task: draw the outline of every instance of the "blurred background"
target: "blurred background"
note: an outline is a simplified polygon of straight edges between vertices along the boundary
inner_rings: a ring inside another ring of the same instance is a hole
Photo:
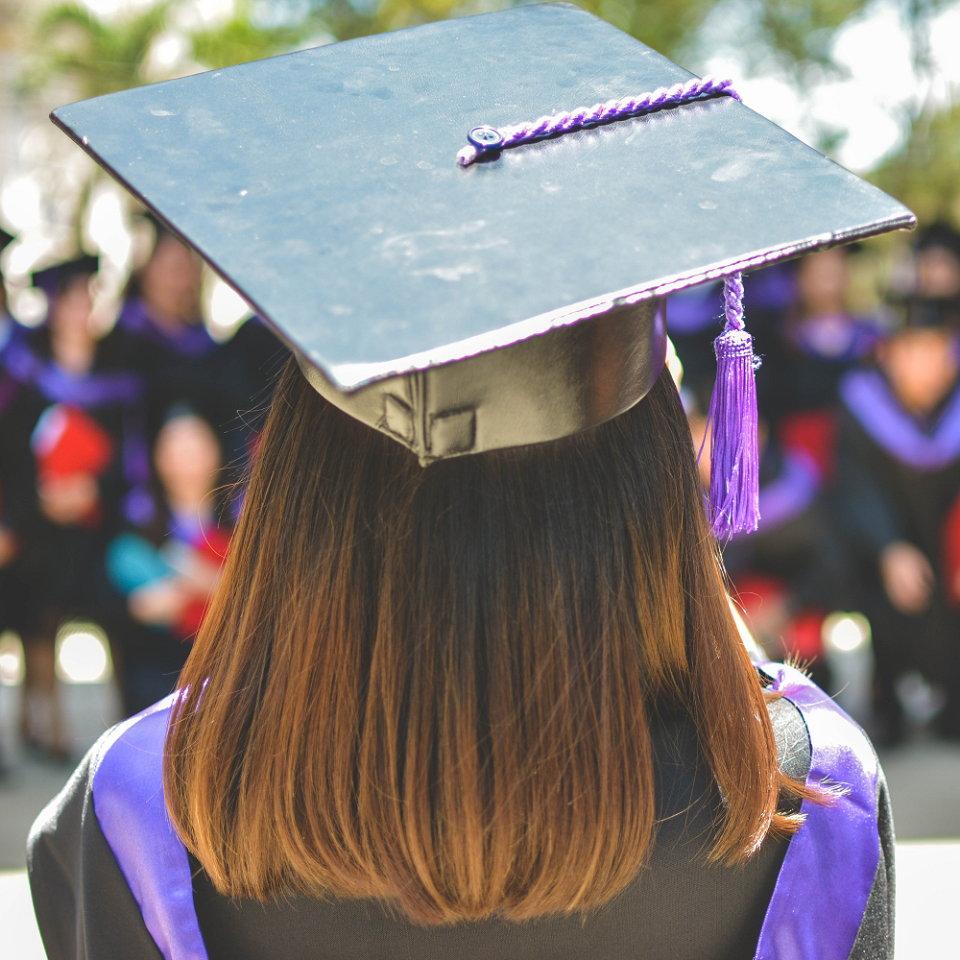
[[[255,451],[260,419],[286,352],[234,291],[217,278],[47,120],[50,109],[71,101],[357,36],[497,9],[505,0],[28,0],[0,0],[0,560],[0,871],[22,869],[28,825],[104,727],[162,697],[173,685],[216,579],[239,508],[238,482]],[[875,737],[891,784],[900,838],[960,838],[960,193],[960,0],[583,0],[582,5],[695,72],[731,77],[746,104],[907,204],[920,217],[920,229],[808,257],[746,277],[746,315],[764,362],[758,376],[762,450],[760,530],[726,544],[723,555],[744,619],[772,658],[798,660]],[[672,298],[667,321],[685,372],[682,393],[696,444],[707,434],[714,365],[711,343],[721,324],[720,288],[709,284]],[[700,470],[709,484],[709,455]]]

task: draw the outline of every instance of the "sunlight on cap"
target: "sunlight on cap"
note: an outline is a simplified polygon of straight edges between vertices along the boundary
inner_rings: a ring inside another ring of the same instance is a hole
[[[106,636],[100,627],[92,623],[71,622],[64,625],[58,632],[56,643],[56,668],[59,679],[65,683],[80,684],[107,682],[112,675],[112,668]]]

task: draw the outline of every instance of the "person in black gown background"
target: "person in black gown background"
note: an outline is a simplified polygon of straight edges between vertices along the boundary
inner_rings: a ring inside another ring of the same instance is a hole
[[[202,322],[201,309],[202,265],[200,259],[158,220],[148,217],[157,234],[151,257],[133,277],[116,325],[128,335],[133,348],[130,365],[142,374],[147,384],[147,423],[151,442],[156,436],[171,405],[186,396],[203,406],[219,436],[231,480],[239,477],[256,441],[260,410],[267,406],[273,377],[282,367],[289,352],[257,317],[249,318],[226,343],[216,342]]]
[[[904,714],[897,682],[915,670],[930,684],[941,685],[947,701],[936,722],[941,735],[960,738],[960,627],[947,558],[948,518],[960,491],[960,392],[957,329],[942,287],[931,285],[924,266],[930,235],[919,242],[917,293],[902,306],[903,326],[878,348],[878,363],[871,369],[849,372],[839,384],[843,408],[840,428],[836,520],[847,541],[856,577],[858,603],[872,624],[877,675],[877,711],[883,737],[893,743],[904,736]],[[955,258],[955,273],[960,291],[960,258]]]
[[[19,480],[22,547],[17,563],[23,613],[19,625],[25,653],[25,676],[21,717],[22,742],[50,756],[68,758],[71,749],[55,672],[55,638],[62,623],[75,618],[92,619],[111,634],[115,661],[122,661],[122,644],[116,620],[118,605],[103,574],[103,549],[106,536],[144,475],[141,403],[144,384],[125,364],[129,353],[123,332],[115,330],[100,340],[93,333],[91,283],[97,271],[97,259],[86,257],[48,269],[35,277],[35,284],[48,291],[49,317],[44,325],[10,343],[2,356],[6,375],[17,383],[22,395],[17,415],[19,448],[10,452],[12,461],[31,473],[30,482]]]

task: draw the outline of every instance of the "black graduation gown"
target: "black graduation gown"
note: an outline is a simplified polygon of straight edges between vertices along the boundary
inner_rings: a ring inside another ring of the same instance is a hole
[[[147,384],[148,435],[153,438],[159,430],[171,405],[184,402],[193,405],[217,429],[224,451],[224,462],[239,474],[249,453],[249,443],[268,404],[273,379],[289,352],[257,317],[246,321],[228,342],[221,344],[212,340],[200,321],[174,335],[166,333],[154,322],[142,301],[134,296],[125,303],[117,325],[128,335],[130,347],[129,365],[143,376]]]
[[[65,616],[90,616],[108,626],[118,612],[118,599],[108,586],[103,569],[102,555],[107,533],[115,524],[134,479],[130,471],[145,479],[150,469],[142,433],[143,420],[139,402],[143,387],[126,366],[129,349],[125,335],[116,330],[98,343],[95,359],[86,382],[107,381],[103,395],[96,389],[63,400],[54,387],[27,365],[10,360],[8,376],[23,377],[28,370],[32,375],[21,381],[18,406],[10,414],[17,421],[9,457],[17,466],[18,522],[24,545],[17,563],[17,576],[22,588],[22,632],[28,637],[52,631]],[[35,462],[29,439],[45,409],[61,401],[83,408],[115,442],[115,456],[99,480],[100,517],[90,525],[60,526],[44,517],[37,506]],[[49,331],[43,327],[25,336],[25,345],[39,364],[49,366]],[[131,456],[134,447],[143,454],[139,457]]]
[[[749,534],[735,536],[724,548],[725,567],[735,584],[743,574],[758,573],[780,579],[789,589],[788,605],[792,613],[810,609],[841,609],[846,596],[843,555],[821,501],[822,479],[817,466],[810,458],[779,447],[776,442],[771,442],[763,452],[760,467],[760,524],[758,530]]]
[[[659,830],[651,859],[633,884],[612,902],[584,918],[549,918],[521,924],[497,919],[438,928],[419,928],[370,901],[322,901],[293,897],[262,904],[219,896],[198,864],[187,856],[168,823],[138,835],[142,823],[165,820],[159,766],[170,703],[106,736],[93,748],[61,795],[40,815],[29,840],[29,871],[37,916],[49,960],[221,960],[317,960],[321,958],[498,960],[639,958],[643,960],[748,960],[760,951],[766,960],[886,960],[893,951],[893,832],[885,784],[867,739],[820,691],[788,666],[764,665],[784,699],[770,703],[783,768],[793,776],[833,774],[851,784],[851,801],[807,810],[808,823],[790,843],[769,841],[741,870],[704,863],[720,801],[708,775],[691,722],[681,714],[662,718],[653,725]],[[849,755],[824,768],[823,755]]]
[[[946,685],[949,700],[942,718],[946,730],[960,737],[960,616],[948,604],[942,565],[945,518],[960,492],[960,442],[951,458],[949,442],[943,442],[944,456],[934,463],[919,462],[907,445],[897,451],[894,436],[883,442],[885,423],[869,400],[883,399],[885,386],[876,371],[853,372],[840,384],[851,400],[842,411],[839,439],[838,476],[833,505],[837,526],[845,533],[854,567],[856,600],[871,622],[880,690],[879,707],[892,727],[891,736],[902,719],[893,684],[901,673],[917,668],[929,681]],[[933,567],[936,580],[929,608],[918,616],[908,616],[895,610],[882,587],[879,562],[883,550],[895,541],[906,541],[921,550]],[[913,427],[918,439],[933,438],[960,421],[960,384],[925,428],[918,424]],[[851,386],[865,385],[872,390],[858,402]]]
[[[142,386],[125,364],[130,350],[123,331],[113,331],[99,343],[89,379],[102,375],[124,378],[123,396],[101,401],[76,403],[115,441],[115,455],[104,473],[99,477],[100,517],[90,525],[62,526],[47,519],[38,509],[34,460],[28,441],[42,413],[60,399],[47,391],[42,383],[23,384],[24,400],[17,414],[23,428],[18,434],[22,447],[15,456],[29,474],[30,506],[24,509],[23,531],[24,547],[17,565],[25,587],[25,634],[50,633],[65,616],[90,616],[109,627],[119,614],[119,599],[110,588],[103,569],[103,551],[109,530],[117,523],[133,478],[129,475],[131,444],[141,450],[143,418],[139,402]],[[42,327],[27,338],[27,344],[38,360],[49,362],[49,331]],[[137,472],[146,476],[150,468],[144,447]]]
[[[23,387],[0,367],[0,526],[16,536],[21,550],[32,513],[36,494],[29,445],[33,404],[29,400]],[[0,633],[11,628],[20,634],[23,630],[26,614],[22,568],[19,557],[14,557],[0,569]]]

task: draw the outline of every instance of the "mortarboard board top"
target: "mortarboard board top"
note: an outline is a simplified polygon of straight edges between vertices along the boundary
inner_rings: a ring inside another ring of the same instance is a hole
[[[731,98],[703,101],[518,147],[462,169],[455,158],[471,128],[499,126],[688,80],[691,74],[612,26],[571,5],[525,7],[368,37],[123,92],[57,109],[53,120],[207,259],[296,350],[309,377],[322,392],[365,420],[392,433],[429,461],[432,447],[426,420],[443,415],[421,396],[426,381],[406,378],[392,418],[389,395],[363,386],[429,370],[435,395],[445,364],[473,357],[441,390],[466,409],[475,401],[461,393],[472,369],[487,403],[505,384],[494,360],[476,356],[606,313],[616,343],[628,328],[647,331],[644,358],[636,356],[617,375],[637,385],[663,364],[662,316],[651,301],[711,278],[914,223],[910,211]],[[559,334],[564,347],[530,344],[516,375],[556,353],[590,344],[598,356],[599,325],[594,335]],[[487,448],[478,418],[454,432],[448,453]],[[514,384],[514,400],[546,409],[549,375],[537,385]],[[572,420],[582,427],[593,421],[586,400]],[[579,402],[558,390],[549,403]]]

